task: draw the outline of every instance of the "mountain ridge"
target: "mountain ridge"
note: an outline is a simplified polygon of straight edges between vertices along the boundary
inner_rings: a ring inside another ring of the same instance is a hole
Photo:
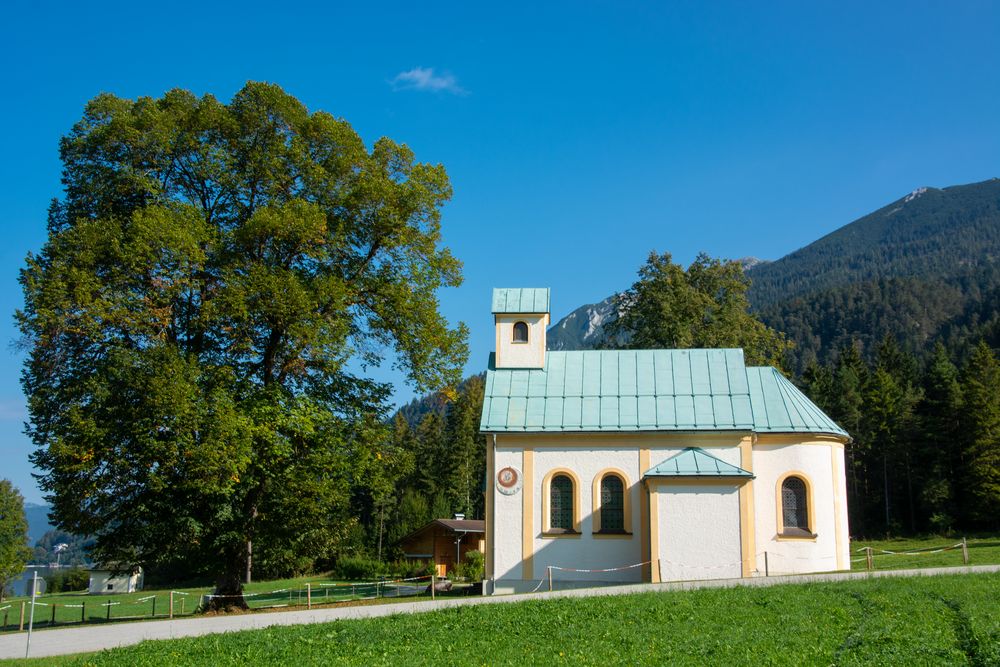
[[[740,260],[752,282],[748,294],[751,305],[765,323],[788,334],[796,345],[789,367],[800,373],[810,362],[827,360],[840,346],[860,337],[863,348],[870,349],[882,336],[893,335],[914,352],[945,335],[957,340],[974,337],[985,325],[989,336],[999,307],[991,309],[987,300],[1000,285],[996,269],[1000,261],[1000,179],[994,178],[982,182],[938,188],[923,186],[779,259],[769,262]],[[548,348],[553,350],[586,349],[601,345],[604,324],[613,317],[613,295],[601,301],[579,307],[549,328]],[[913,326],[913,331],[900,330],[902,326]]]

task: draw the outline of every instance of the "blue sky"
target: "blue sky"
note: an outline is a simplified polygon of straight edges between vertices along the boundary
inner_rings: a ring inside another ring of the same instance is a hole
[[[685,263],[702,250],[714,256],[778,258],[922,185],[945,186],[1000,177],[1000,4],[987,2],[923,3],[630,3],[626,2],[398,4],[186,3],[17,4],[6,9],[0,49],[5,75],[0,172],[0,285],[0,333],[6,344],[0,354],[0,477],[10,478],[31,502],[42,500],[30,476],[30,444],[21,432],[26,413],[18,379],[22,360],[11,315],[22,302],[16,275],[27,253],[42,247],[48,201],[61,193],[57,141],[79,117],[85,102],[103,90],[127,97],[158,96],[174,86],[227,99],[249,79],[276,82],[309,106],[348,119],[369,143],[384,135],[411,145],[419,159],[446,165],[456,194],[443,213],[444,241],[465,264],[465,285],[440,295],[445,314],[472,327],[470,372],[481,370],[493,343],[488,291],[494,286],[550,286],[554,319],[628,286],[649,250],[668,251]],[[396,398],[407,401],[413,393],[401,385]]]

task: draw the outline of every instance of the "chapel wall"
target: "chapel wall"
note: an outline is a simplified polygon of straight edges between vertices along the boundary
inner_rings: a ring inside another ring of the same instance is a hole
[[[761,575],[765,570],[764,552],[768,552],[767,567],[770,574],[817,572],[849,569],[849,552],[843,446],[838,443],[823,441],[805,441],[797,442],[762,436],[753,448],[755,525],[756,531],[757,568]],[[805,478],[811,490],[811,530],[815,535],[815,539],[782,537],[778,533],[780,491],[778,485],[780,479],[791,472]]]

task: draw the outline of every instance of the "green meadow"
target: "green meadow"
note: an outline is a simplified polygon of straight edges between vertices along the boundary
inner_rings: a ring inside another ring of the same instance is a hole
[[[873,570],[963,566],[964,562],[962,550],[958,545],[962,538],[951,538],[935,536],[916,538],[901,538],[872,541],[851,541],[851,570],[865,570],[867,566],[863,547],[871,547],[873,551]],[[967,537],[967,545],[970,565],[1000,564],[1000,536]]]
[[[190,616],[196,612],[202,596],[212,592],[212,587],[182,587],[173,589],[150,589],[128,594],[90,595],[84,591],[60,593],[39,596],[36,601],[35,627],[41,629],[51,626],[54,617],[56,626],[62,627],[83,622],[92,623],[165,618],[169,615],[170,591],[174,591],[174,616]],[[318,574],[305,577],[251,583],[245,587],[248,605],[255,610],[279,609],[291,607],[305,607],[307,603],[307,583],[311,588],[311,601],[314,606],[371,599],[378,595],[393,603],[398,592],[393,585],[376,585],[370,582],[350,582]],[[0,602],[0,631],[18,631],[21,602],[30,603],[30,598],[16,597]],[[413,590],[403,590],[404,595]]]
[[[31,661],[20,664],[120,666],[151,665],[339,664],[368,665],[452,664],[461,665],[567,664],[778,665],[1000,665],[1000,574],[897,578],[850,582],[786,585],[767,588],[710,589],[574,599],[532,600],[511,604],[474,606],[420,614],[251,631],[189,639],[151,642],[89,655]]]

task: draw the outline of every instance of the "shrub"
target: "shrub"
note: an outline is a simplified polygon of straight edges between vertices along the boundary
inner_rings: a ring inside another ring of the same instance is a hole
[[[428,576],[436,572],[432,562],[421,560],[398,560],[389,565],[389,570],[393,576],[401,578],[412,578]]]
[[[344,556],[339,559],[333,570],[334,577],[349,580],[373,580],[381,577],[400,578],[411,578],[428,576],[434,572],[433,564],[422,560],[407,560],[403,559],[385,563],[369,557],[358,555],[353,556]]]
[[[464,574],[470,581],[475,582],[483,580],[485,568],[485,558],[483,553],[477,550],[471,550],[465,554],[463,566]]]
[[[53,572],[45,577],[48,593],[67,592],[86,590],[88,588],[90,575],[89,571],[81,568],[72,568],[74,569],[58,570]]]
[[[333,571],[337,578],[349,580],[364,580],[373,579],[385,572],[385,565],[375,559],[360,555],[355,555],[351,556],[343,556],[339,558]]]

